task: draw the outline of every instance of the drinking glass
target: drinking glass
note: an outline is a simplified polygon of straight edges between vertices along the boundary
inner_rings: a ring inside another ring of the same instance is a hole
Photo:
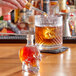
[[[62,47],[63,40],[62,35],[62,24],[63,26],[62,22],[63,24],[62,20],[63,20],[62,16],[49,16],[51,15],[47,16],[37,15],[35,17],[35,45],[37,45],[39,49],[40,50],[45,51],[43,50],[48,50],[49,51],[58,49]]]

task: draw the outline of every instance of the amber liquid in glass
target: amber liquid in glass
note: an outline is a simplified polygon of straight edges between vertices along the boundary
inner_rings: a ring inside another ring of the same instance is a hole
[[[62,26],[46,26],[40,27],[42,26],[36,26],[35,29],[35,41],[37,45],[39,44],[40,45],[49,46],[52,45],[50,46],[57,45],[61,45],[62,43]]]

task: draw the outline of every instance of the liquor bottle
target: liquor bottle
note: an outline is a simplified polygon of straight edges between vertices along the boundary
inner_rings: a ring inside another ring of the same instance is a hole
[[[37,11],[43,15],[46,16],[48,14],[46,12],[34,7],[30,2],[26,2],[25,8],[28,9],[32,9]],[[41,2],[42,2],[42,1],[41,0]]]
[[[25,8],[21,10],[20,9],[18,13],[20,14],[17,16],[16,17],[18,17],[16,18],[17,19],[16,24],[18,28],[20,30],[21,34],[25,34],[29,30],[29,20],[27,19],[26,12],[28,11]],[[17,18],[18,18],[18,19]]]
[[[43,11],[44,11],[49,14],[50,12],[50,0],[43,0]]]
[[[64,26],[62,27],[64,27],[63,32],[63,36],[66,37],[71,37],[72,36],[70,30],[69,23],[70,17],[68,13],[64,14],[66,15],[65,18]]]
[[[25,16],[26,16],[26,23],[28,24],[29,32],[34,33],[35,32],[34,29],[34,25],[35,21],[34,12],[33,10],[27,10],[27,12]]]
[[[50,14],[59,14],[59,5],[58,0],[50,0]]]
[[[27,41],[27,45],[20,49],[19,53],[19,57],[22,63],[22,70],[25,71],[30,72],[34,72],[34,73],[38,72],[40,67],[39,68],[39,63],[41,59],[40,51],[38,49],[34,44],[33,42],[34,38],[34,37],[33,33],[31,36],[31,34],[27,34],[27,38],[26,36]]]
[[[3,16],[3,20],[9,22],[11,22],[11,13],[7,13],[9,14]]]
[[[14,11],[15,10],[11,11],[11,22],[14,23]]]
[[[19,9],[15,9],[14,12],[14,23],[16,23],[18,19],[19,15]]]
[[[43,0],[38,0],[34,1],[34,2],[33,6],[41,10],[43,10]],[[36,15],[40,15],[41,13],[35,10],[34,13]]]
[[[69,24],[70,30],[71,35],[74,36],[75,34],[75,19],[74,21],[75,18],[73,13],[71,13],[70,16]]]
[[[14,11],[15,13],[14,12],[15,16],[15,22],[18,28],[20,29],[21,33],[21,34],[25,34],[29,32],[34,33],[34,11],[32,9],[28,9],[24,8],[22,10],[18,9]],[[32,6],[33,4],[33,2],[31,1]]]
[[[66,9],[66,0],[58,0],[59,2],[59,10],[60,12],[64,12],[64,13],[68,12]]]
[[[75,32],[75,37],[76,35],[76,12],[73,14],[75,14],[74,18],[75,17],[74,21],[75,19],[75,30],[74,28]]]
[[[25,6],[26,7],[21,10],[19,9],[15,9],[14,12],[14,23],[18,23],[17,22],[19,18],[20,13],[23,13],[24,17],[25,15],[26,12],[25,12],[27,8],[28,11],[33,4],[33,1],[29,0],[28,1]],[[20,12],[21,11],[23,12]]]
[[[74,5],[74,0],[67,0],[67,5]]]

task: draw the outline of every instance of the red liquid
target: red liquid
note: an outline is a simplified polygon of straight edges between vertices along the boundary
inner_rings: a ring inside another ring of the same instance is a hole
[[[40,56],[38,49],[35,47],[25,47],[21,49],[20,52],[19,56],[22,63],[23,60],[27,65],[30,64],[34,66],[35,66],[36,62],[36,60],[40,59],[39,58],[39,54]]]

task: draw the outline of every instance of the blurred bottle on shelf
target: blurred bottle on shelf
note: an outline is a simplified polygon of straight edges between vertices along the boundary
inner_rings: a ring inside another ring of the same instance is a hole
[[[14,22],[21,32],[21,34],[25,34],[30,33],[28,32],[34,33],[34,11],[31,9],[27,9],[25,8],[21,10],[19,9],[18,9],[14,11]],[[29,0],[29,3],[30,1],[33,5],[34,2]]]
[[[11,11],[11,22],[14,23],[14,11],[15,10]]]
[[[70,17],[68,13],[66,13],[65,16],[64,20],[63,33],[63,37],[71,37],[71,34],[69,25]]]
[[[14,23],[16,23],[18,19],[19,15],[19,9],[15,9],[14,12]]]
[[[26,9],[22,9],[24,10],[19,10],[19,14],[16,24],[19,29],[21,32],[21,34],[25,34],[26,32],[27,29],[28,31],[28,23],[26,23],[26,19],[27,20],[26,17]],[[29,21],[27,21],[27,22],[28,22]]]
[[[4,14],[3,19],[4,21],[11,22],[11,13],[9,13],[5,15]]]
[[[43,11],[44,11],[49,14],[50,12],[50,0],[43,0]]]
[[[50,12],[50,0],[38,0],[34,1],[34,7],[35,7],[47,13],[48,15]],[[41,15],[41,13],[37,11],[35,11],[35,15]]]
[[[74,18],[75,22],[75,37],[76,35],[76,10],[74,13],[75,20]]]
[[[59,4],[59,11],[63,13],[68,13],[72,10],[70,10],[71,5],[70,7],[69,4],[67,0],[58,0]]]
[[[67,5],[74,5],[74,0],[67,0]]]
[[[74,13],[70,13],[70,18],[69,22],[70,32],[72,36],[75,36],[75,20]]]
[[[33,3],[34,7],[35,7],[41,10],[43,10],[43,0],[38,0],[34,1],[34,5]],[[39,11],[34,10],[34,15],[40,15],[42,13],[37,12]]]
[[[67,12],[66,7],[66,0],[58,0],[59,2],[59,11],[61,12],[65,12],[66,13]]]
[[[50,14],[59,14],[59,4],[58,0],[50,0]]]
[[[75,17],[74,13],[66,13],[65,19],[64,23],[65,21],[64,28],[64,32],[63,30],[64,34],[64,37],[72,37],[76,35],[76,34],[75,30],[76,32],[75,28],[75,24],[76,20],[75,22]]]

